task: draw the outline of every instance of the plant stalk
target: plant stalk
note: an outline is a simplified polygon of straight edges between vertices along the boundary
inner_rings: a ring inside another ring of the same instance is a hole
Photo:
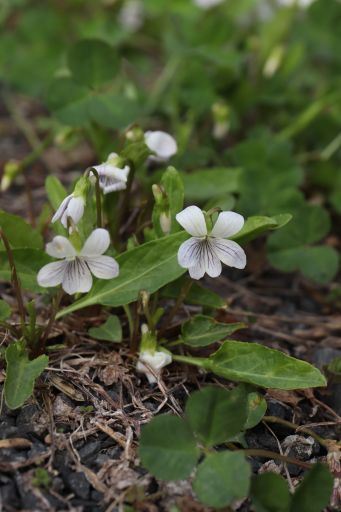
[[[14,259],[13,253],[8,240],[2,228],[0,228],[0,236],[3,241],[7,255],[11,271],[11,278],[13,287],[15,291],[19,313],[21,321],[21,326],[23,332],[25,329],[26,319],[25,310],[20,281],[18,276]]]

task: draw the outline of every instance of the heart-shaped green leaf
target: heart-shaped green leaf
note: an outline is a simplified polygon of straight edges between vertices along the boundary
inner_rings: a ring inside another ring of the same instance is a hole
[[[207,386],[202,390],[192,393],[190,397],[187,401],[185,410],[190,426],[199,439],[205,446],[210,447],[228,440],[237,434],[242,430],[247,418],[247,393],[237,388],[230,391],[214,386]]]
[[[197,496],[202,503],[211,507],[218,508],[226,507],[236,500],[244,498],[248,495],[250,485],[251,469],[249,464],[242,453],[224,451],[224,452],[209,454],[199,466],[193,484],[193,488]]]
[[[187,423],[179,417],[167,415],[162,415],[155,418],[148,424],[143,427],[140,440],[139,455],[143,464],[152,474],[161,479],[166,480],[177,480],[187,478],[193,469],[199,457],[199,451],[196,445],[196,441]]]
[[[89,329],[89,335],[95,339],[100,340],[115,342],[122,342],[122,329],[120,321],[118,317],[114,315],[110,315],[105,323],[98,327],[94,327]]]

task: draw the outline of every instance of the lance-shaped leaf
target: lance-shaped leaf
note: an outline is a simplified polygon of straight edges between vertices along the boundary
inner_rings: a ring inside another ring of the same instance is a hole
[[[3,300],[0,300],[0,321],[4,321],[8,319],[10,317],[11,313],[11,309],[8,303]]]
[[[198,315],[183,324],[182,329],[182,339],[185,344],[195,347],[203,347],[222,340],[236,331],[246,327],[246,325],[242,323],[221,323],[216,321],[212,318],[204,315]]]
[[[304,361],[296,359],[281,352],[256,343],[252,343],[233,341],[227,341],[220,347],[218,351],[208,358],[191,357],[174,355],[172,359],[199,366],[224,378],[239,382],[246,382],[266,388],[291,389],[295,389],[324,386],[326,385],[326,379],[319,370],[308,363]]]
[[[177,260],[177,252],[180,245],[186,238],[186,233],[181,232],[167,237],[149,242],[126,252],[117,257],[117,261],[120,267],[120,273],[118,277],[109,281],[98,281],[86,296],[58,313],[57,318],[90,305],[99,304],[115,307],[124,305],[137,300],[140,291],[145,290],[150,293],[153,293],[165,285],[181,276],[186,270],[179,266]]]
[[[239,243],[244,243],[253,239],[260,235],[269,230],[275,230],[280,228],[286,225],[292,219],[292,215],[288,213],[280,214],[272,217],[262,216],[252,216],[247,219],[241,231],[231,238]]]
[[[26,399],[31,396],[36,378],[40,375],[47,366],[49,361],[47,355],[42,355],[35,359],[29,360],[25,344],[22,340],[8,346],[5,352],[6,362],[7,362],[5,386],[4,385],[6,405],[11,409],[15,409],[23,405]]]
[[[187,304],[194,304],[199,305],[203,307],[214,308],[222,308],[226,305],[226,301],[216,293],[209,289],[204,287],[197,283],[193,282],[191,287],[184,301]],[[177,299],[179,295],[184,284],[184,278],[183,277],[173,282],[168,284],[162,291],[162,296],[168,298]]]

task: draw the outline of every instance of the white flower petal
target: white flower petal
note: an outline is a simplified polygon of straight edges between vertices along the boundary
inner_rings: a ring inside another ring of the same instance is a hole
[[[60,205],[52,218],[51,222],[53,223],[60,219],[62,217],[66,210],[70,201],[73,197],[73,194],[70,194],[64,199]]]
[[[147,131],[145,134],[145,142],[148,147],[152,151],[160,158],[164,160],[167,160],[174,155],[177,151],[177,144],[174,138],[169,134],[165,132],[161,131]]]
[[[68,217],[72,217],[71,218],[76,225],[81,219],[84,213],[84,206],[85,208],[84,199],[81,197],[73,197],[70,201],[68,205],[67,210],[66,212]]]
[[[226,0],[194,0],[194,4],[198,6],[199,8],[204,9],[209,9],[220,4],[224,2]]]
[[[108,231],[101,228],[99,228],[94,230],[85,242],[85,243],[80,254],[86,257],[98,256],[104,253],[108,248],[110,244],[110,237]]]
[[[231,240],[219,239],[212,238],[210,241],[214,251],[220,260],[225,264],[229,266],[241,269],[245,268],[246,264],[246,255],[244,251],[239,244]]]
[[[91,271],[95,277],[102,279],[111,279],[117,277],[119,274],[119,266],[115,259],[111,257],[107,256],[97,256],[95,257],[86,257],[85,260]]]
[[[195,266],[199,261],[199,257],[202,239],[193,237],[183,243],[182,243],[178,251],[178,262],[181,267],[185,268],[189,268]]]
[[[71,295],[77,293],[86,293],[91,289],[92,285],[92,277],[89,269],[84,260],[80,258],[75,258],[74,260],[66,262],[65,272],[64,277],[62,282],[62,286],[65,292]]]
[[[195,237],[203,237],[207,235],[207,229],[204,215],[200,208],[196,206],[189,206],[182,211],[177,214],[176,217],[177,222],[191,235]]]
[[[124,182],[111,179],[107,179],[105,184],[102,188],[105,195],[109,193],[124,190],[126,189],[126,183]]]
[[[213,249],[212,245],[209,239],[200,240],[195,248],[195,252],[196,264],[188,268],[190,275],[193,279],[200,279],[206,273],[211,277],[217,277],[221,274],[222,268],[220,261]]]
[[[203,242],[204,247],[201,253],[200,259],[205,269],[205,271],[209,276],[213,278],[217,277],[221,274],[222,270],[222,266],[220,260],[217,256],[215,252],[209,239]]]
[[[60,236],[55,236],[52,241],[46,245],[46,250],[47,254],[53,257],[61,259],[62,258],[67,258],[75,256],[76,252],[70,241],[66,237]]]
[[[216,222],[211,232],[211,235],[218,238],[227,238],[232,236],[239,232],[242,228],[244,224],[244,217],[237,213],[230,211],[225,211],[220,213]]]
[[[198,280],[202,278],[203,277],[205,273],[205,269],[202,263],[200,262],[199,262],[194,266],[189,268],[188,270],[191,278],[194,279]]]
[[[50,263],[41,268],[38,274],[37,279],[39,285],[43,287],[51,287],[56,286],[62,283],[67,263],[64,261],[59,261]]]

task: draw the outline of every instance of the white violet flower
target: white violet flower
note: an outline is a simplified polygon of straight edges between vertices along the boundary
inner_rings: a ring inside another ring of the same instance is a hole
[[[80,292],[85,293],[91,289],[93,280],[91,274],[100,279],[111,279],[118,276],[119,272],[119,267],[114,258],[102,255],[110,246],[110,239],[109,234],[105,229],[99,228],[93,231],[86,241],[82,249],[78,252],[68,239],[62,236],[56,236],[46,247],[46,252],[51,256],[62,260],[45,265],[39,272],[37,278],[39,286],[46,287],[52,287],[61,284],[65,292],[71,295]]]
[[[139,358],[136,368],[138,372],[145,374],[150,384],[157,383],[157,378],[161,373],[161,369],[172,362],[172,358],[171,354],[163,351],[155,351],[140,351]]]
[[[149,157],[154,160],[166,161],[171,157],[176,154],[178,149],[176,141],[171,135],[163,131],[147,131],[144,135],[145,139],[145,143],[150,150],[154,152],[156,156]]]
[[[209,9],[220,4],[224,2],[226,0],[193,0],[195,5],[202,9]]]
[[[212,229],[208,232],[206,221],[204,214],[197,206],[189,206],[175,216],[179,223],[192,237],[181,245],[178,252],[178,259],[179,265],[189,270],[190,276],[194,279],[201,279],[206,272],[210,277],[216,277],[220,275],[222,271],[222,267],[221,262],[231,267],[242,269],[246,266],[246,256],[244,250],[235,242],[226,238],[234,235],[240,231],[244,224],[244,218],[240,214],[229,211],[219,213],[218,219]]]
[[[139,0],[129,0],[124,3],[118,15],[118,19],[120,23],[127,31],[131,32],[135,32],[139,30],[143,24],[144,18],[144,8],[143,3]]]
[[[62,202],[54,215],[52,219],[52,223],[60,220],[63,226],[67,229],[68,221],[70,217],[74,224],[78,224],[82,217],[83,217],[85,205],[85,199],[81,196],[77,196],[73,193],[65,198]]]
[[[112,192],[126,189],[128,177],[130,170],[129,165],[126,165],[122,168],[118,166],[119,156],[115,153],[110,153],[106,162],[99,165],[92,167],[98,172],[99,178],[99,182],[100,186],[105,194]]]

